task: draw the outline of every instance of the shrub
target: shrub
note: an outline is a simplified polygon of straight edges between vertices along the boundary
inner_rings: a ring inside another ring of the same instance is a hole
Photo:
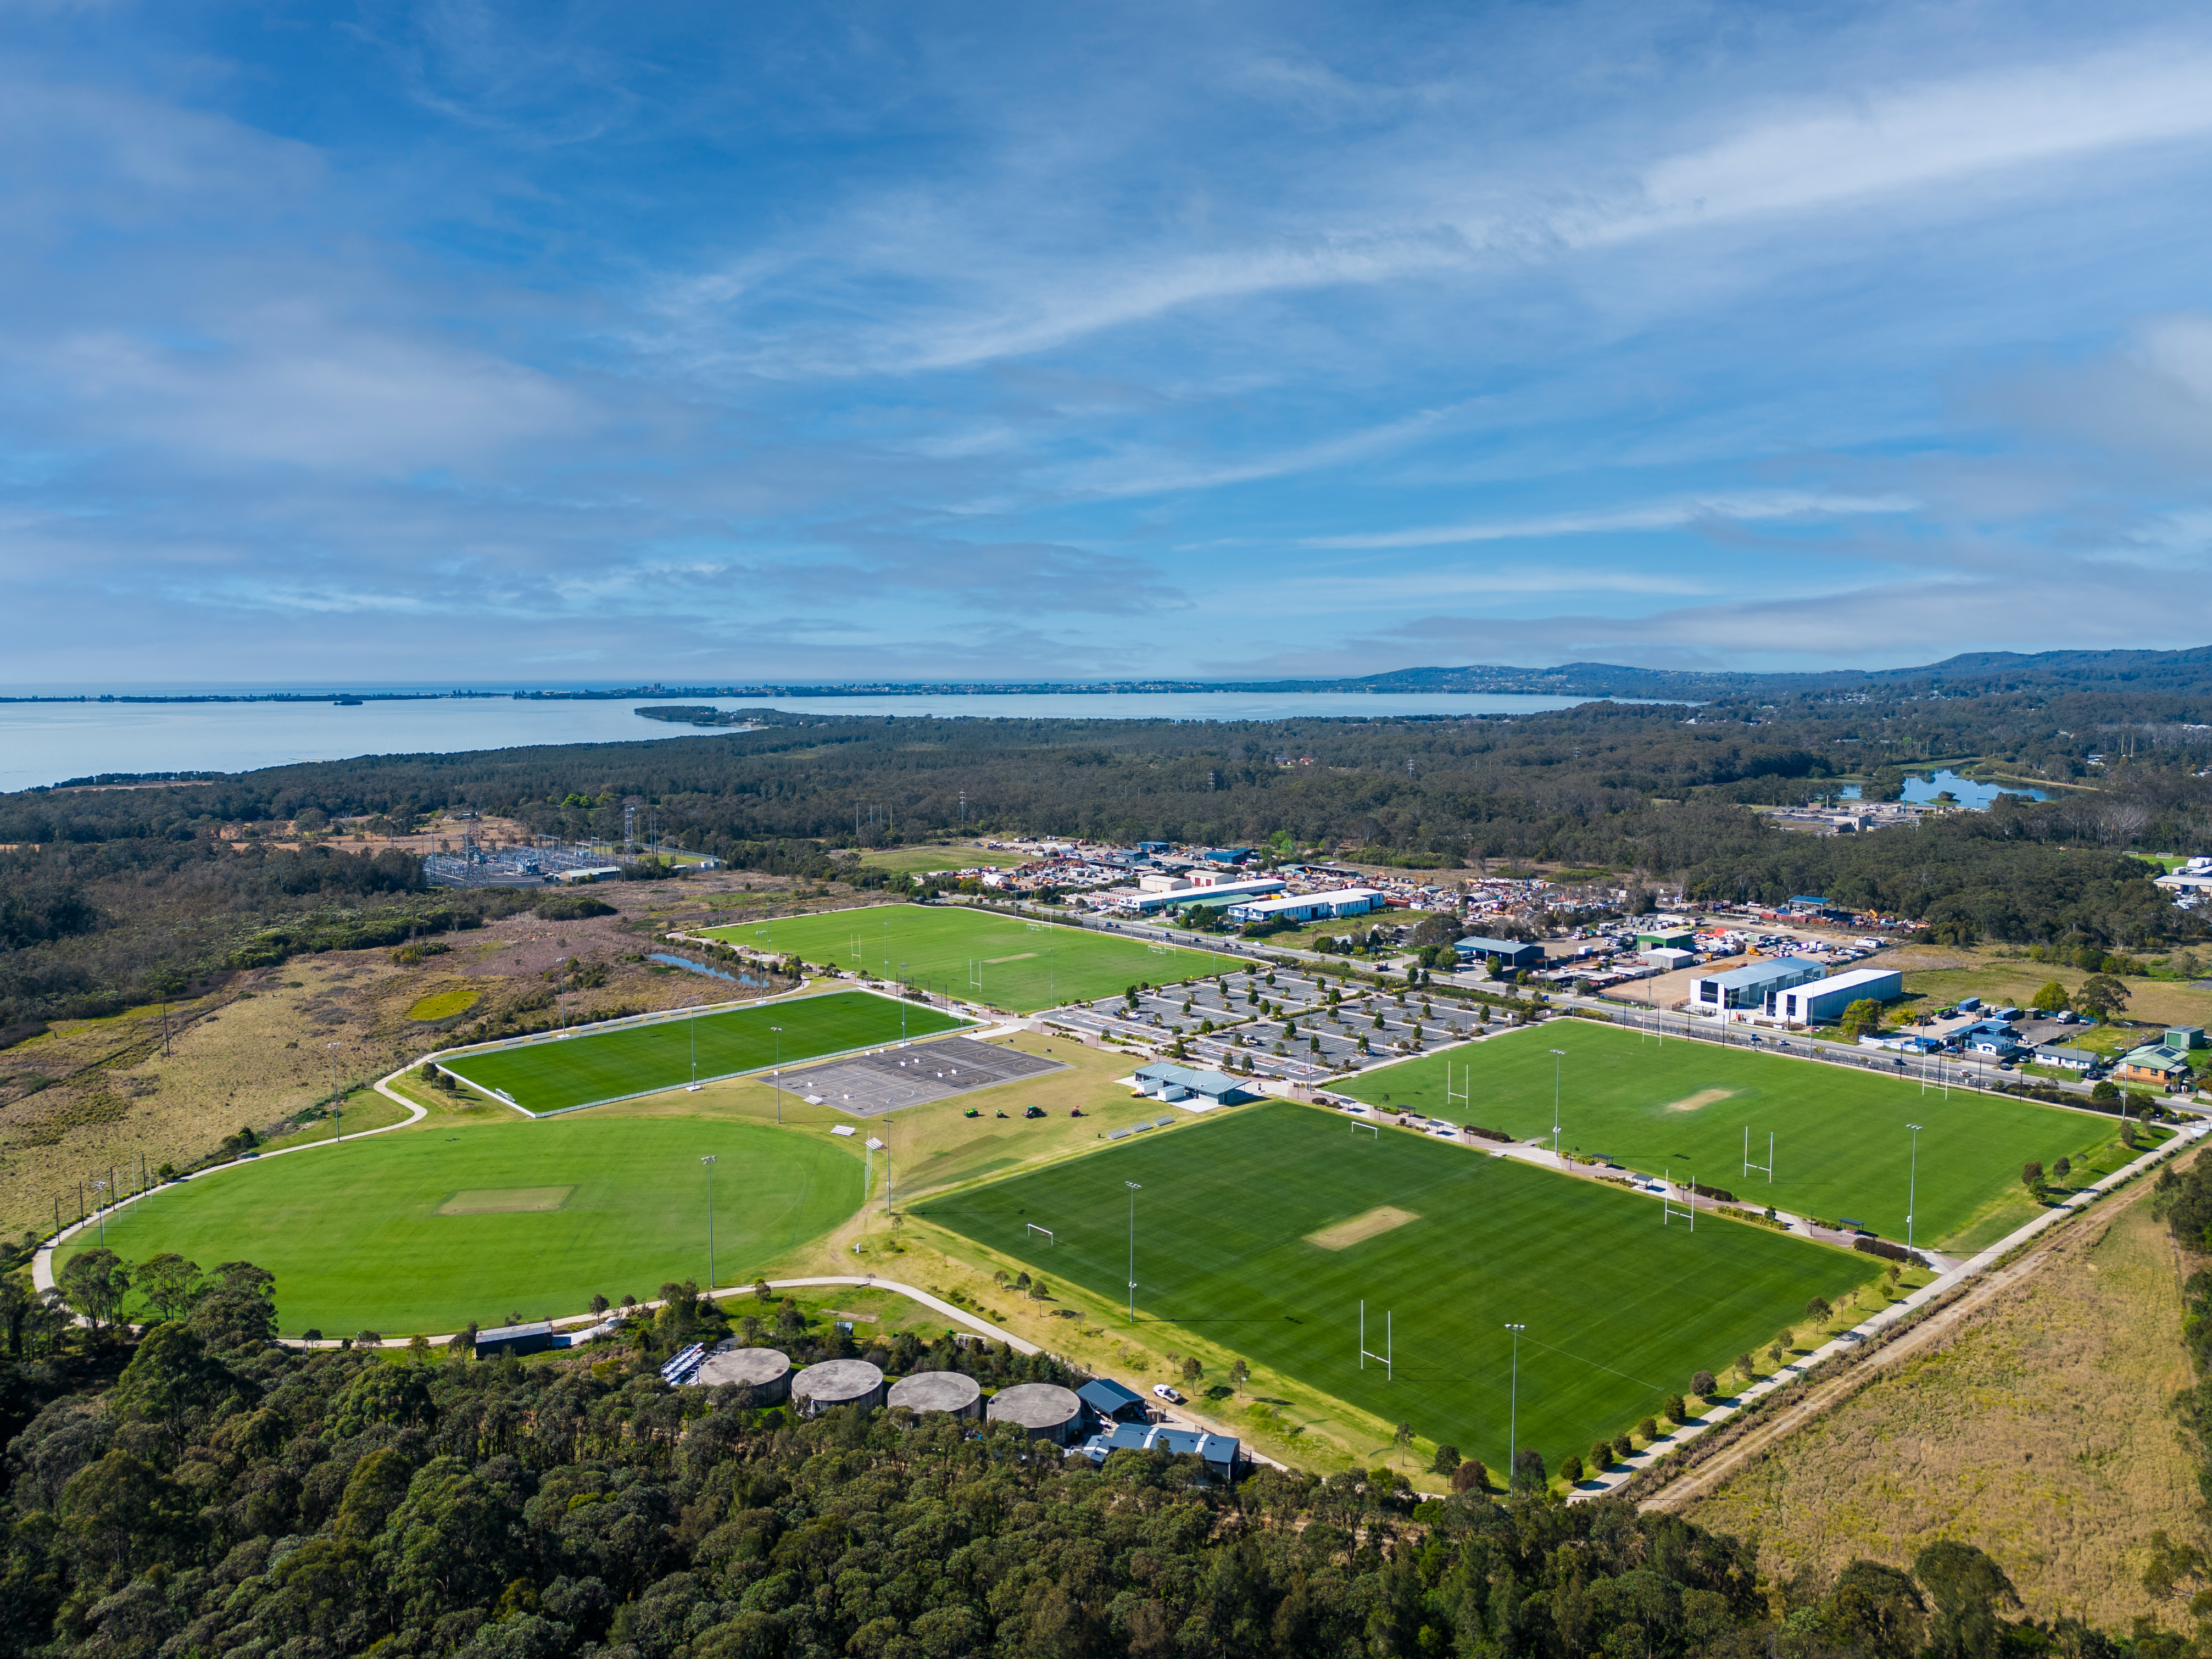
[[[1913,1259],[1911,1252],[1903,1246],[1863,1233],[1853,1241],[1855,1249],[1896,1262],[1907,1262]]]
[[[1451,1486],[1455,1492],[1486,1490],[1489,1483],[1487,1469],[1478,1459],[1468,1459],[1462,1462],[1451,1474]]]

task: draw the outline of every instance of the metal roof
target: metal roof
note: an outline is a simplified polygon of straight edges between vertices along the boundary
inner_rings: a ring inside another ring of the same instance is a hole
[[[1705,976],[1700,982],[1717,984],[1725,990],[1749,989],[1804,973],[1817,976],[1824,973],[1826,965],[1814,959],[1793,955],[1765,959],[1739,968]]]

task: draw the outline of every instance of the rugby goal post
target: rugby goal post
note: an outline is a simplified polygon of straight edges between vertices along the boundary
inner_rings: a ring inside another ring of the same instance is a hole
[[[1690,1231],[1694,1232],[1696,1210],[1695,1204],[1696,1189],[1693,1178],[1686,1177],[1686,1188],[1689,1196],[1686,1209],[1675,1203],[1670,1172],[1662,1172],[1662,1226],[1671,1224],[1671,1219],[1686,1215]]]
[[[1048,1247],[1051,1247],[1056,1243],[1053,1230],[1042,1226],[1036,1224],[1027,1224],[1025,1237],[1029,1234],[1042,1234],[1047,1240]]]
[[[1373,1359],[1385,1365],[1386,1380],[1394,1380],[1392,1364],[1392,1332],[1394,1315],[1389,1310],[1385,1312],[1386,1346],[1381,1354],[1375,1353],[1366,1348],[1364,1333],[1364,1299],[1359,1303],[1359,1339],[1358,1342],[1360,1365],[1363,1370],[1367,1360]]]
[[[1774,1149],[1774,1133],[1771,1131],[1767,1161],[1763,1164],[1754,1164],[1749,1159],[1750,1130],[1746,1125],[1744,1132],[1743,1171],[1745,1176],[1755,1171],[1765,1173],[1770,1184],[1773,1182]]]
[[[1163,943],[1152,942],[1148,945],[1149,952],[1155,956],[1171,956],[1174,952],[1174,946]]]

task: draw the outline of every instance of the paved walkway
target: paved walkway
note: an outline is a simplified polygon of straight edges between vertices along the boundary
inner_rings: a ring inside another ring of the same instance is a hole
[[[2212,1133],[2212,1124],[2180,1127],[2171,1140],[2105,1177],[1915,1291],[1759,1382],[1744,1389],[1732,1401],[1713,1407],[1699,1422],[1685,1425],[1601,1474],[1586,1480],[1569,1496],[1571,1502],[1604,1496],[1677,1448],[1721,1425],[1759,1399],[1793,1382],[1825,1361],[1845,1354],[1961,1285],[1984,1273],[2011,1252],[2075,1215],[2120,1186],[2145,1175],[2162,1161],[2179,1154]]]

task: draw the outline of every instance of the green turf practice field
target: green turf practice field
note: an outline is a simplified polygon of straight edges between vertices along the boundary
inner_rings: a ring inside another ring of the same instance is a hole
[[[1508,1448],[1509,1322],[1524,1323],[1519,1381],[1520,1443],[1542,1450],[1548,1465],[1632,1424],[1704,1367],[1723,1371],[1739,1352],[1764,1346],[1817,1295],[1836,1299],[1878,1274],[1881,1262],[1716,1218],[1663,1227],[1657,1201],[1400,1133],[1353,1133],[1344,1117],[1287,1103],[1269,1104],[920,1205],[916,1213],[1120,1308],[1126,1304],[1131,1181],[1134,1181],[1139,1316],[1170,1322],[1361,1408],[1504,1468]],[[1370,1350],[1383,1351],[1383,1311],[1394,1310],[1395,1378],[1358,1359],[1358,1306],[1365,1298]],[[1030,1223],[1054,1230],[1051,1249],[1025,1232]]]
[[[765,1261],[834,1228],[861,1203],[862,1163],[818,1136],[708,1119],[609,1118],[582,1115],[549,1121],[441,1124],[280,1157],[159,1189],[109,1224],[106,1247],[133,1261],[172,1250],[206,1267],[245,1259],[274,1273],[282,1332],[319,1328],[333,1338],[370,1328],[389,1335],[503,1323],[513,1311],[532,1318],[584,1312],[593,1293],[652,1299],[667,1279],[708,1281],[704,1155],[715,1155],[715,1261],[721,1283],[744,1282]],[[97,1243],[90,1233],[71,1242],[71,1249]]]
[[[938,1011],[866,992],[842,992],[529,1043],[438,1061],[456,1075],[507,1097],[535,1115],[681,1086],[692,1079],[695,1037],[697,1079],[705,1081],[863,1047],[963,1028],[971,1024]]]
[[[1918,1139],[1915,1242],[1940,1248],[1996,1204],[2031,1217],[2020,1177],[2025,1163],[2082,1158],[2114,1138],[2115,1121],[1964,1089],[1923,1093],[1918,1083],[1702,1042],[1666,1041],[1589,1022],[1561,1018],[1532,1030],[1378,1070],[1347,1084],[1343,1093],[1525,1137],[1551,1134],[1556,1048],[1566,1051],[1559,1068],[1562,1149],[1607,1154],[1640,1171],[1668,1170],[1759,1204],[1834,1220],[1848,1216],[1887,1237],[1904,1239],[1913,1139],[1906,1124],[1923,1126]],[[1775,1134],[1775,1180],[1743,1173],[1744,1131],[1749,1128],[1754,1162],[1765,1164],[1768,1133]],[[1453,1092],[1470,1091],[1468,1103],[1445,1099],[1447,1064]]]
[[[707,930],[708,935],[745,945],[925,984],[931,988],[1021,1012],[1114,994],[1138,982],[1175,983],[1235,967],[1237,959],[1056,924],[1030,921],[956,906],[894,904],[846,909]]]

